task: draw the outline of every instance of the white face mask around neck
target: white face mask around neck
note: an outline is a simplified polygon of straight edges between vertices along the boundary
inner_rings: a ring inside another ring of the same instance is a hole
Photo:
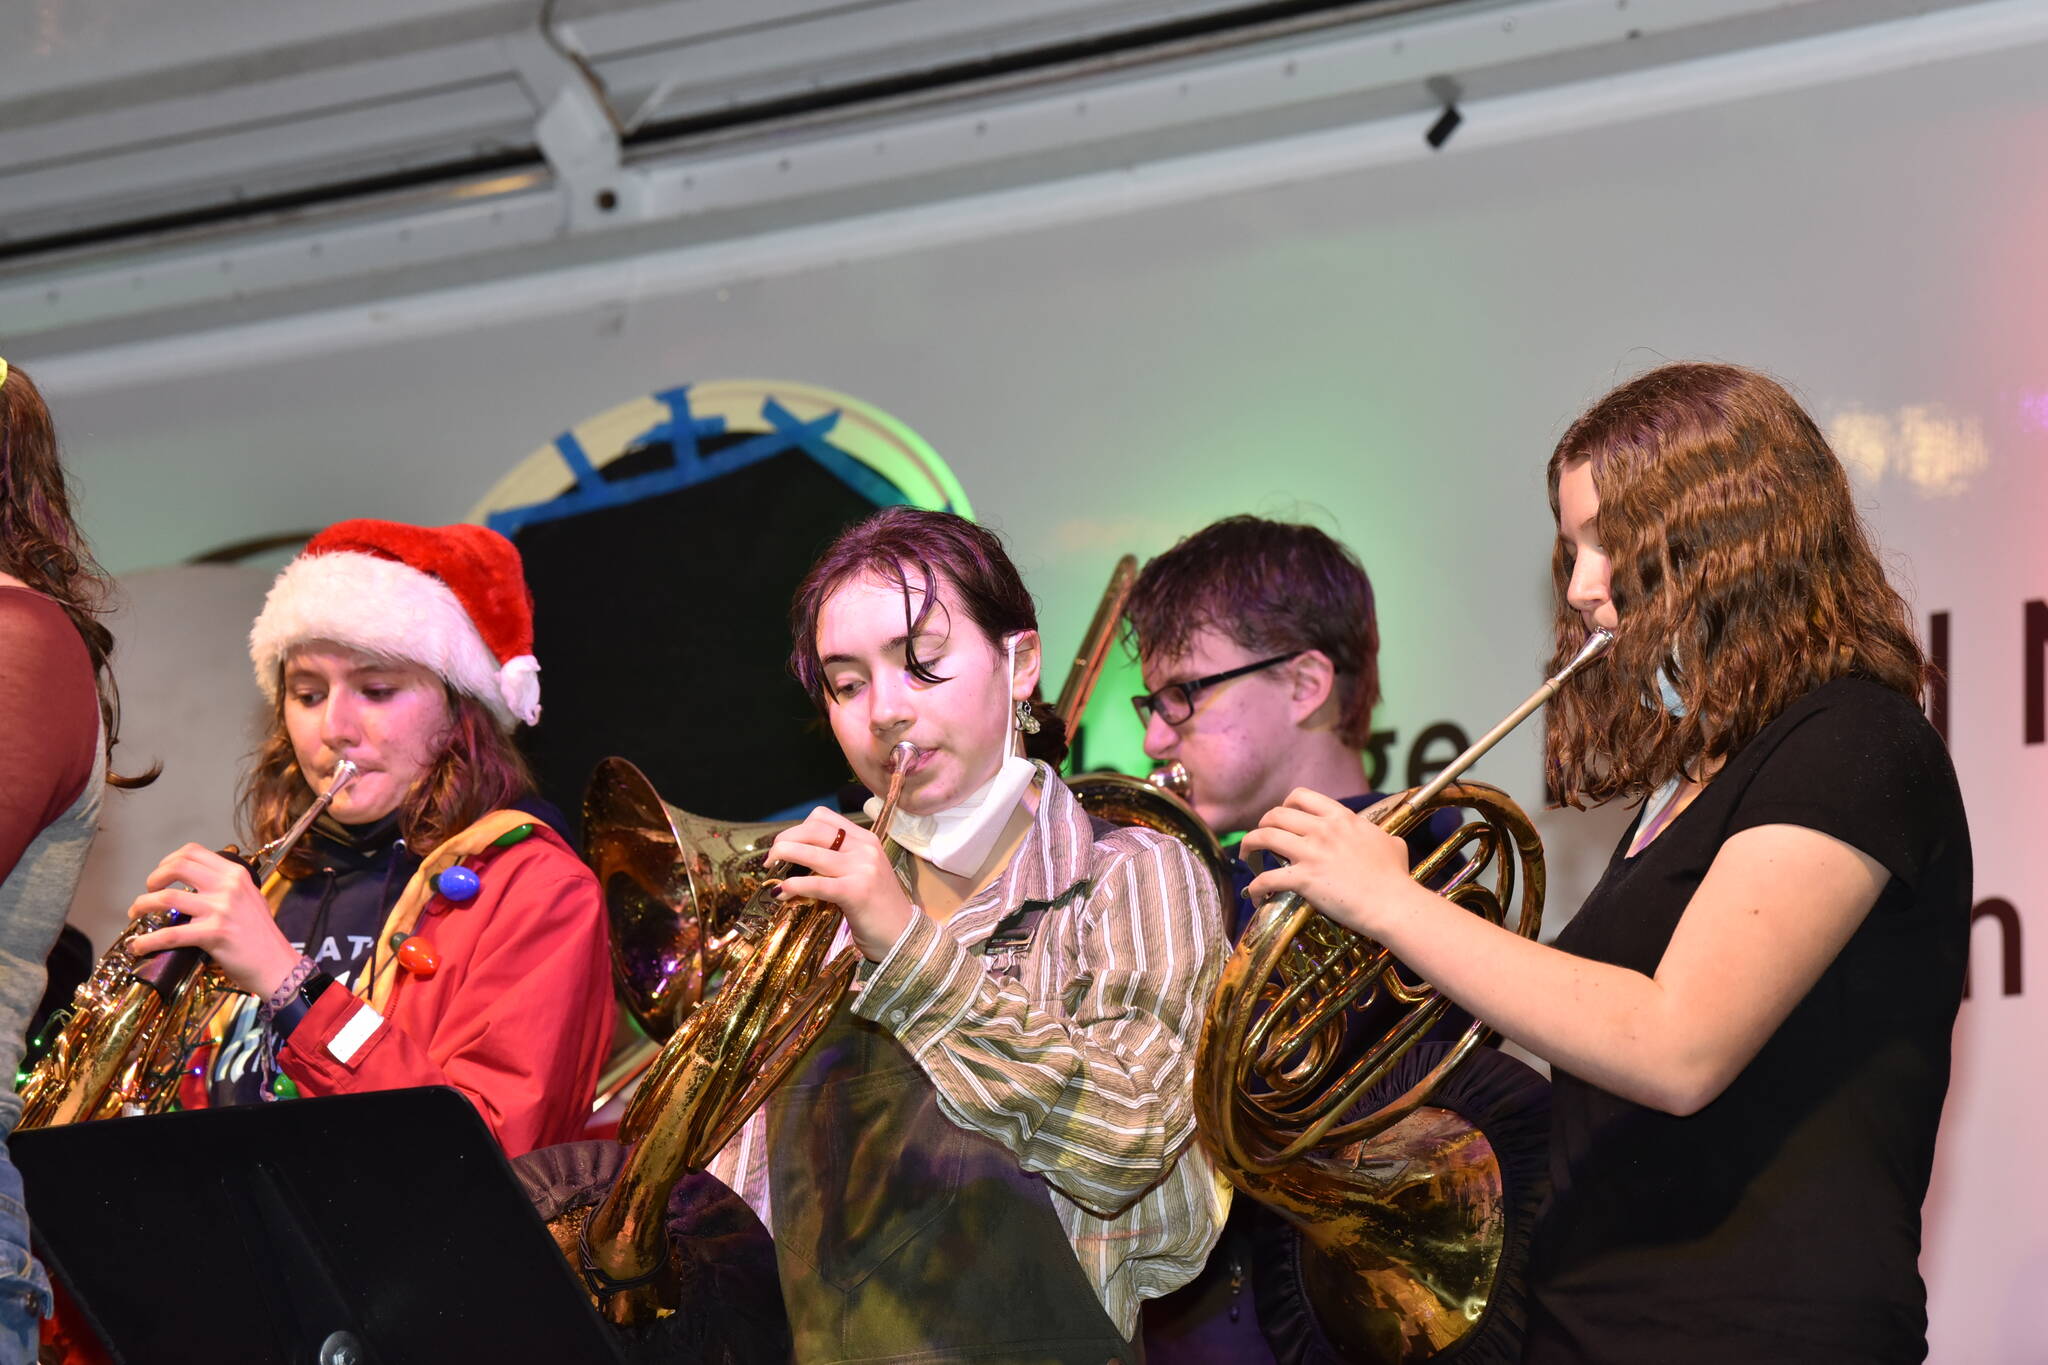
[[[955,876],[968,876],[980,870],[1036,774],[1036,764],[1018,754],[1015,706],[1011,702],[1003,762],[989,780],[953,806],[930,815],[917,815],[898,809],[890,835],[902,848]],[[1010,687],[1004,692],[1007,699],[1014,691],[1016,634],[1006,641]],[[880,812],[881,800],[871,796],[864,808],[871,819]]]

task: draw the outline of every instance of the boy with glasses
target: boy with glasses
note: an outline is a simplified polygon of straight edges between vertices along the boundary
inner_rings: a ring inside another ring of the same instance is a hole
[[[1220,837],[1248,829],[1299,786],[1322,792],[1359,811],[1378,800],[1364,766],[1373,708],[1379,700],[1378,635],[1372,586],[1356,555],[1315,527],[1240,515],[1214,522],[1145,564],[1126,608],[1148,693],[1131,699],[1145,725],[1145,752],[1155,763],[1185,767],[1196,812]],[[1254,1227],[1278,1220],[1241,1197],[1203,1275],[1185,1288],[1145,1306],[1146,1359],[1153,1365],[1272,1361],[1250,1288]],[[1411,839],[1418,858],[1458,824],[1455,812],[1443,812]],[[1252,872],[1239,862],[1237,905],[1227,907],[1234,942],[1256,908],[1241,893]],[[1455,1037],[1467,1020],[1457,1012],[1430,1036]]]
[[[1362,805],[1371,793],[1363,754],[1379,694],[1378,635],[1372,587],[1355,555],[1315,527],[1233,515],[1200,530],[1149,562],[1138,577],[1127,608],[1148,693],[1132,700],[1146,726],[1144,750],[1157,764],[1179,763],[1188,771],[1195,810],[1221,836],[1249,829],[1298,786]]]

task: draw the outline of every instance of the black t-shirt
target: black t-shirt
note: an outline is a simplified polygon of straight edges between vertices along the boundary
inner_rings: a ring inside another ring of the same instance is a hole
[[[1792,824],[1829,834],[1880,862],[1891,875],[1867,917],[1807,995],[1725,1091],[1693,1116],[1677,1117],[1636,1105],[1560,1071],[1554,1075],[1551,1160],[1555,1188],[1538,1225],[1531,1276],[1534,1311],[1525,1362],[1820,1363],[1919,1361],[1925,1357],[1925,1288],[1917,1270],[1921,1220],[1967,957],[1972,853],[1954,769],[1936,733],[1909,700],[1868,680],[1841,678],[1802,697],[1750,741],[1642,854],[1629,860],[1630,828],[1599,884],[1556,942],[1568,952],[1652,974],[1715,854],[1730,836],[1757,825]]]

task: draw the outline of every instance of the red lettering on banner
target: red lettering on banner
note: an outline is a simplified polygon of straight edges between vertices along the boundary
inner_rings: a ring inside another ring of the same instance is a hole
[[[1971,939],[1974,946],[1976,924],[1981,920],[1990,919],[1998,925],[2000,933],[2001,996],[2017,996],[2022,994],[2022,929],[2019,913],[2012,903],[2002,898],[1993,897],[1980,902],[1973,909],[1971,915]],[[1969,999],[1972,989],[1971,974],[1967,965],[1963,996]]]
[[[2025,726],[2024,741],[2028,746],[2048,742],[2048,713],[2044,713],[2044,664],[2048,664],[2048,601],[2036,599],[2025,604]]]

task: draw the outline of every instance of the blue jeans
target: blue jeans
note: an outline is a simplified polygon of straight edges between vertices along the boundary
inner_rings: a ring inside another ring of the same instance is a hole
[[[22,1177],[0,1147],[0,1365],[27,1365],[35,1359],[39,1338],[39,1321],[52,1310],[52,1295],[46,1271],[31,1253],[28,1216],[22,1201]],[[13,1115],[4,1116],[10,1128]]]

